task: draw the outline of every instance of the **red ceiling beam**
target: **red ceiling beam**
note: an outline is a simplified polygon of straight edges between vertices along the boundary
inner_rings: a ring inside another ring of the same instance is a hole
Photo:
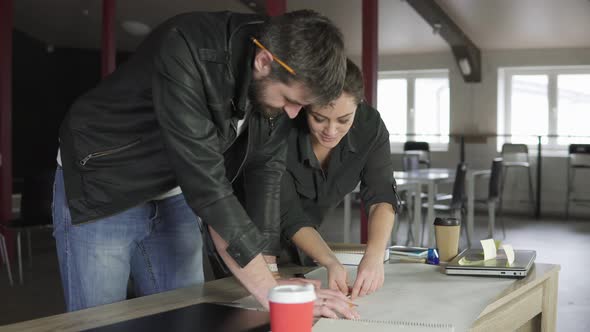
[[[6,223],[12,218],[12,184],[13,180],[12,175],[12,40],[13,18],[13,0],[0,0],[0,223]]]
[[[115,20],[116,0],[103,0],[102,30],[101,71],[102,77],[105,77],[115,70],[116,62],[115,24]]]

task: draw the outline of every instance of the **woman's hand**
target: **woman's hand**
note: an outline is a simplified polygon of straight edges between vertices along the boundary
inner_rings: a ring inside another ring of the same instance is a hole
[[[343,294],[337,290],[327,289],[318,289],[316,292],[317,298],[314,304],[314,316],[321,316],[336,319],[342,317],[349,319],[359,319],[360,316],[356,310],[354,304]]]
[[[348,295],[349,291],[348,282],[347,284],[348,278],[348,274],[346,268],[337,260],[325,266],[327,270],[328,274],[328,286],[330,289],[340,291],[343,295]]]
[[[384,282],[384,267],[383,259],[377,255],[365,255],[358,266],[357,277],[353,286],[351,294],[351,299],[354,300],[359,296],[363,296],[369,294],[382,287]]]

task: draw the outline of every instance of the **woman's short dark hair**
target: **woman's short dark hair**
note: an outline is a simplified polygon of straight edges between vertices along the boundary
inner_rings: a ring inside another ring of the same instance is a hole
[[[310,91],[315,99],[314,104],[325,105],[340,95],[343,87],[346,73],[346,59],[343,38],[338,28],[327,18],[311,10],[301,10],[270,18],[269,22],[264,28],[260,37],[261,43],[268,48],[270,52],[290,66],[296,72],[295,77],[273,61],[271,77],[284,83],[288,83],[294,80],[303,83]]]
[[[345,82],[343,87],[343,91],[355,98],[357,104],[361,102],[364,98],[364,86],[363,77],[361,71],[357,65],[349,59],[347,57],[347,65]]]

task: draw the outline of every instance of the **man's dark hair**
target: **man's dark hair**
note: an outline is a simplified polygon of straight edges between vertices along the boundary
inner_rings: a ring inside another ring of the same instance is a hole
[[[349,59],[347,57],[347,65],[345,82],[343,87],[343,91],[352,96],[357,104],[361,102],[364,98],[364,86],[363,77],[361,71],[357,65]]]
[[[320,105],[325,105],[340,95],[344,83],[346,71],[346,59],[342,34],[336,26],[327,18],[311,10],[299,10],[271,18],[261,35],[260,41],[270,52],[289,66],[296,72],[295,77],[274,61],[272,67],[271,78],[284,83],[289,83],[294,80],[303,83],[310,91],[315,98],[314,103]]]

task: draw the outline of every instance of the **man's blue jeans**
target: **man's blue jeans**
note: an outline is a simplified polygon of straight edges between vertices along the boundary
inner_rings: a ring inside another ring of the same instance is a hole
[[[65,196],[63,170],[58,168],[55,175],[53,210],[54,235],[56,242],[62,282],[68,312],[100,305],[126,300],[128,280],[131,274],[134,281],[136,295],[142,296],[202,283],[204,279],[203,273],[202,252],[203,243],[197,218],[186,202],[182,194],[160,200],[150,201],[115,215],[79,225],[72,225],[70,213]]]

